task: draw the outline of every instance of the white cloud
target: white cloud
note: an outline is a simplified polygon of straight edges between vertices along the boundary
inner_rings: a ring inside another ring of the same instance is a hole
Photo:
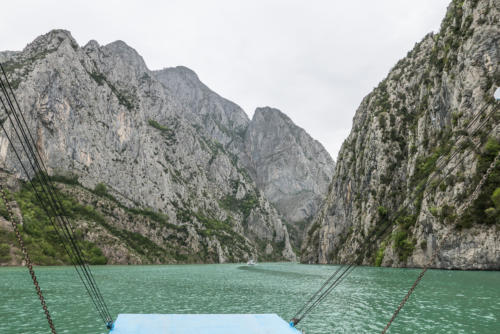
[[[38,36],[56,28],[68,29],[82,46],[92,38],[104,44],[121,39],[138,51],[151,69],[182,65],[192,68],[206,84],[219,94],[241,105],[251,117],[256,107],[267,105],[279,108],[324,145],[335,159],[342,142],[349,133],[353,115],[362,98],[383,79],[393,65],[427,33],[438,29],[449,0],[421,0],[417,2],[408,0],[353,1],[327,0],[303,1],[291,0],[239,0],[95,1],[18,0],[4,3],[0,15],[0,29],[4,33],[0,41],[0,50],[18,50]]]

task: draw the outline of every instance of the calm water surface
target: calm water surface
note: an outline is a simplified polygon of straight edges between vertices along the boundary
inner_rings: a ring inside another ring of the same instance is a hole
[[[336,266],[319,266],[284,263],[266,263],[251,267],[235,264],[209,265],[130,266],[104,266],[92,267],[95,277],[113,315],[120,313],[275,313],[288,320],[302,304],[324,281],[335,270]],[[391,328],[390,333],[500,333],[500,272],[467,272],[430,270]],[[419,270],[359,267],[317,308],[298,326],[308,334],[331,333],[379,333],[418,274]],[[59,333],[97,334],[106,333],[91,302],[72,267],[37,267],[36,270],[50,310]],[[27,334],[50,333],[26,268],[0,268],[0,334]]]

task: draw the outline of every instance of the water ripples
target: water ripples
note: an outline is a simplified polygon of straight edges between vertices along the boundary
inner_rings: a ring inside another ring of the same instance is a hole
[[[251,267],[234,264],[216,265],[127,266],[113,266],[93,267],[93,272],[111,311],[116,313],[276,313],[285,319],[291,318],[296,311],[336,268],[335,266],[313,266],[285,263],[266,263]],[[498,333],[500,317],[500,272],[467,272],[430,270],[393,325],[391,333]],[[418,274],[419,270],[359,267],[299,325],[307,334],[340,333],[367,333],[380,332]],[[106,333],[86,293],[71,267],[37,268],[39,280],[59,332],[85,334]],[[47,332],[46,321],[26,270],[22,268],[0,268],[0,334],[35,334]]]

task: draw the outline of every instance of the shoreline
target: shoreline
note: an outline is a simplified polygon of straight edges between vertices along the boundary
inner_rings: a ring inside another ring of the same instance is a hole
[[[247,263],[243,262],[227,262],[223,263],[169,263],[159,264],[155,263],[147,264],[104,264],[88,265],[91,267],[139,267],[141,266],[146,267],[175,266],[182,266],[197,265],[201,266],[206,265],[240,265],[247,266]],[[500,272],[500,269],[479,269],[471,268],[473,269],[449,268],[429,267],[430,270],[465,272]],[[338,266],[341,264],[332,264],[306,263],[282,261],[271,262],[260,262],[257,264],[297,264],[307,266]],[[388,269],[396,269],[419,270],[424,269],[421,267],[396,267],[382,266],[360,265],[357,268]],[[73,264],[51,265],[36,265],[35,263],[34,267],[44,268],[73,267]],[[24,268],[24,265],[5,265],[0,265],[0,269],[5,268]]]

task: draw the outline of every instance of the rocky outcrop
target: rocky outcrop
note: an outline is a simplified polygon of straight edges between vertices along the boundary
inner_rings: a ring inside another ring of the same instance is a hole
[[[177,111],[181,111],[183,117],[184,117],[199,130],[205,132],[207,136],[223,145],[223,147],[239,157],[243,151],[243,136],[249,123],[248,115],[236,104],[220,96],[211,90],[199,80],[198,76],[191,70],[183,66],[179,66],[174,68],[166,68],[162,70],[153,72],[155,76],[162,84],[165,88],[165,93],[177,101],[183,107]]]
[[[309,227],[301,261],[316,263],[342,263],[359,259],[361,263],[388,266],[422,266],[428,262],[434,251],[438,250],[437,260],[433,263],[433,267],[453,269],[500,269],[500,204],[494,193],[500,186],[500,164],[492,164],[500,149],[499,102],[494,100],[493,93],[500,84],[500,3],[493,0],[454,1],[449,7],[439,33],[427,35],[404,59],[400,60],[385,79],[364,99],[356,112],[351,133],[342,146],[328,195],[315,221]]]

